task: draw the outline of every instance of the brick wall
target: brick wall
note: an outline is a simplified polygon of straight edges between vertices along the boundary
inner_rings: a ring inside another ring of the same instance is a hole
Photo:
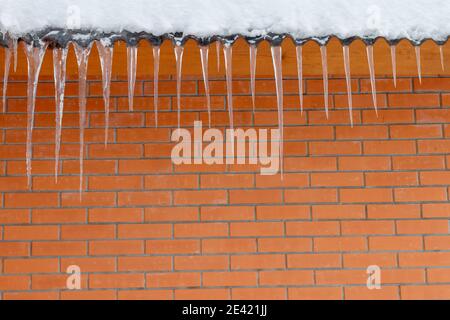
[[[334,72],[330,81],[330,119],[324,117],[320,66],[307,61],[318,61],[317,47],[305,52],[305,114],[300,116],[293,50],[285,51],[285,176],[261,176],[257,165],[174,166],[170,159],[171,148],[170,135],[176,126],[176,84],[168,71],[161,74],[159,128],[154,128],[152,71],[143,57],[140,61],[134,112],[128,112],[126,79],[122,76],[125,60],[122,44],[115,56],[115,79],[112,84],[111,123],[108,148],[103,145],[103,103],[97,57],[92,55],[90,71],[84,190],[81,202],[78,192],[78,110],[76,70],[72,51],[69,58],[69,82],[66,89],[61,174],[57,184],[54,179],[54,106],[51,57],[47,54],[38,91],[33,168],[32,191],[27,190],[25,170],[26,102],[25,59],[19,54],[19,68],[8,88],[8,113],[0,115],[0,299],[31,298],[66,299],[86,298],[125,299],[269,298],[278,299],[359,299],[384,298],[389,299],[450,298],[450,243],[449,228],[450,206],[450,77],[427,75],[421,85],[414,76],[413,50],[401,50],[399,62],[410,74],[401,74],[396,89],[388,76],[389,56],[377,47],[379,118],[373,110],[369,82],[362,48],[355,47],[353,62],[357,71],[352,83],[355,127],[349,127],[345,81],[340,72]],[[234,83],[235,127],[277,127],[275,86],[271,74],[259,77],[257,83],[257,111],[253,116],[248,77],[244,74],[248,57],[244,47],[235,56],[237,78]],[[207,120],[203,86],[196,56],[187,55],[182,92],[182,125],[192,127],[195,119]],[[223,70],[215,72],[215,54],[211,51],[213,126],[224,129],[228,126]],[[82,290],[65,290],[68,265],[80,265]],[[368,290],[366,269],[370,265],[381,266],[382,290]],[[269,52],[265,46],[258,61],[259,76],[271,68]],[[330,66],[332,71],[341,68],[340,48],[331,43]],[[431,49],[424,54],[424,68],[440,66]],[[173,54],[166,45],[161,68],[173,65]]]

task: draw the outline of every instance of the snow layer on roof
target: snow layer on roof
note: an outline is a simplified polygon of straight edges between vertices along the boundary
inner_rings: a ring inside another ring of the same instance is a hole
[[[0,0],[0,31],[18,36],[27,33],[52,28],[85,29],[93,31],[118,32],[125,30],[136,32],[144,31],[158,35],[173,32],[202,36],[238,34],[255,36],[270,33],[288,33],[299,38],[316,37],[335,35],[341,38],[356,36],[363,37],[373,37],[380,36],[390,39],[407,38],[413,40],[432,38],[436,40],[445,40],[450,33],[450,0],[445,0]]]

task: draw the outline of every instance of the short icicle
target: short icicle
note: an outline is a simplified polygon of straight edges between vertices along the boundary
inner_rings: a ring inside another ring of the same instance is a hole
[[[158,86],[159,74],[160,54],[160,47],[158,46],[154,46],[153,49],[153,54],[154,74],[154,107],[155,123],[155,127],[158,127]]]
[[[6,112],[6,94],[7,90],[9,73],[10,69],[12,50],[11,46],[13,41],[9,41],[8,47],[5,47],[5,57],[4,66],[3,87],[3,94],[2,101],[3,109],[3,113]]]
[[[68,50],[68,48],[53,48],[53,65],[54,71],[55,93],[55,107],[56,105],[55,114],[55,180],[57,183],[59,168],[59,161],[61,140],[62,124],[64,109],[64,96],[65,92],[66,70],[66,65]]]
[[[421,49],[419,45],[415,46],[416,61],[417,65],[417,69],[419,81],[419,83],[422,83],[422,79],[421,62]]]
[[[35,47],[33,43],[24,45],[28,68],[27,95],[28,95],[27,102],[27,128],[26,151],[26,163],[28,187],[31,188],[31,170],[32,148],[32,136],[34,124],[34,118],[36,94],[40,71],[45,53],[48,45],[47,43],[41,44],[39,47]]]
[[[321,45],[320,48],[322,65],[323,77],[323,85],[324,103],[326,115],[326,116],[328,120],[329,115],[328,108],[329,103],[328,90],[328,72],[327,53],[327,49],[326,45]]]
[[[208,114],[208,117],[209,127],[211,127],[211,105],[210,90],[209,86],[208,67],[208,58],[209,46],[200,46],[200,53],[202,69],[204,83],[206,98]]]
[[[224,52],[225,67],[226,73],[226,78],[227,96],[227,100],[229,116],[229,120],[230,128],[233,129],[234,127],[233,115],[232,86],[232,45],[230,44],[225,44],[223,48]]]
[[[129,110],[133,112],[133,106],[134,96],[136,77],[137,55],[137,46],[127,46],[127,62],[128,84],[128,94]]]
[[[444,53],[444,50],[443,45],[439,45],[440,59],[442,71],[445,71]]]
[[[12,41],[12,48],[14,60],[14,72],[16,72],[17,68],[17,63],[18,51],[17,53],[18,45],[18,40],[17,38],[13,38]]]
[[[299,91],[300,107],[301,112],[303,115],[303,67],[302,46],[297,44],[296,49],[297,68],[298,78]]]
[[[255,112],[255,91],[256,68],[257,48],[256,44],[250,44],[249,48],[250,64],[250,87],[251,91],[252,99],[253,112]]]
[[[80,151],[80,157],[79,161],[80,169],[80,182],[79,186],[80,196],[80,201],[82,197],[83,172],[84,150],[84,132],[86,124],[86,98],[87,76],[88,62],[91,49],[91,46],[84,48],[78,45],[79,44],[74,44],[78,67],[79,93],[79,109]]]
[[[276,87],[277,100],[278,116],[278,125],[280,133],[279,153],[280,159],[280,169],[281,177],[283,180],[284,172],[284,150],[283,146],[284,142],[284,137],[283,133],[284,129],[283,110],[283,90],[282,67],[282,50],[281,46],[272,46],[271,49],[273,65],[275,77]]]
[[[220,57],[221,47],[221,43],[220,41],[216,41],[216,51],[217,61],[216,59],[217,63],[217,72],[220,72]]]
[[[390,45],[391,58],[392,72],[394,84],[395,89],[397,86],[397,78],[396,53],[396,45]]]
[[[184,49],[184,46],[180,45],[176,45],[174,48],[175,57],[176,61],[176,67],[177,97],[177,104],[178,124],[178,128],[180,128],[181,99],[181,91],[182,69],[182,65]]]
[[[110,88],[112,73],[113,48],[109,43],[105,43],[100,40],[96,42],[99,54],[100,61],[102,74],[102,87],[104,103],[105,117],[105,125],[104,142],[106,147],[108,140],[109,123],[110,103]]]
[[[352,108],[353,110],[352,101],[352,91],[351,82],[350,61],[350,57],[349,48],[348,44],[343,46],[344,66],[346,79],[348,102],[349,113],[351,126],[353,127],[353,121]]]
[[[375,73],[374,62],[374,58],[373,45],[368,45],[366,48],[369,69],[371,86],[373,103],[377,117],[378,116],[377,95],[376,82]]]

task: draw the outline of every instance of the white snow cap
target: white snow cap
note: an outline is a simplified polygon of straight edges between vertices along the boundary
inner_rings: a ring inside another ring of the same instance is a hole
[[[450,34],[450,0],[445,0],[0,0],[0,31],[17,36],[50,28],[85,29],[92,31],[119,32],[125,30],[133,32],[147,32],[157,35],[173,32],[180,32],[201,37],[205,36],[239,34],[250,36],[263,35],[269,33],[288,33],[298,38],[317,37],[333,35],[343,38],[356,36],[363,37],[375,37],[379,36],[391,39],[407,38],[413,40],[431,38],[435,40],[445,40]]]

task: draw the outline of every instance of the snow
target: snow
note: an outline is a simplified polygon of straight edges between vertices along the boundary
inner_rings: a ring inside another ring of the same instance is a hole
[[[288,33],[298,38],[318,37],[333,35],[343,38],[356,36],[363,37],[384,37],[390,39],[406,38],[419,41],[428,38],[436,40],[445,40],[450,34],[450,1],[446,0],[0,0],[0,32],[20,36],[24,34],[55,28],[81,29],[93,31],[118,32],[125,30],[133,32],[146,32],[158,35],[175,32],[199,36],[242,34],[248,36],[264,35],[270,32],[277,33]]]

